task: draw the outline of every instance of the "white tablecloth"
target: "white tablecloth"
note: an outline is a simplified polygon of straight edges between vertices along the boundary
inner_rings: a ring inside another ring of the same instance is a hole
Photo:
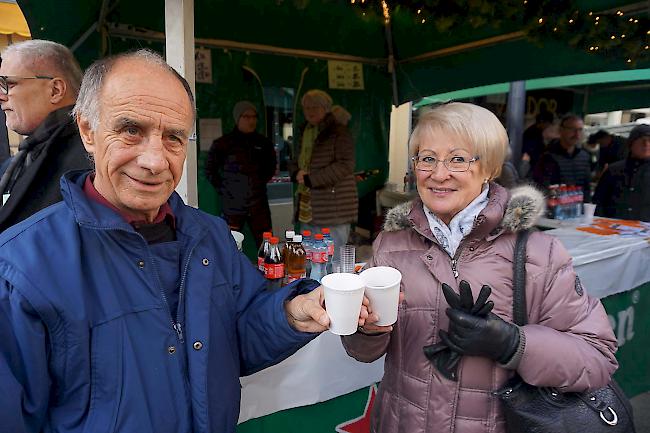
[[[588,293],[592,296],[601,298],[632,289],[650,280],[650,245],[647,239],[639,237],[625,237],[617,235],[604,236],[588,233],[571,228],[559,228],[544,232],[558,238],[572,256],[575,269]]]

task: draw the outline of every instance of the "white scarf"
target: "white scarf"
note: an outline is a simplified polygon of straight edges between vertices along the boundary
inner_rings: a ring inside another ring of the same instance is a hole
[[[453,258],[462,239],[472,230],[475,219],[487,205],[488,201],[489,184],[485,184],[485,186],[480,194],[465,208],[453,217],[448,226],[423,204],[423,208],[431,230],[441,247]]]

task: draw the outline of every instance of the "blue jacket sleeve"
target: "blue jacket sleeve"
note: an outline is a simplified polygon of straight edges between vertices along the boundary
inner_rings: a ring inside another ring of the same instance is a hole
[[[317,336],[319,334],[298,332],[289,325],[284,307],[286,301],[297,295],[307,293],[318,286],[317,281],[302,279],[274,291],[267,290],[266,281],[261,274],[255,269],[244,255],[238,254],[239,258],[235,265],[235,271],[238,275],[239,289],[237,295],[237,329],[240,354],[240,375],[246,376],[282,361]]]
[[[16,433],[37,433],[41,431],[47,412],[50,389],[50,381],[48,370],[47,332],[45,326],[26,299],[6,281],[0,279],[0,431]]]

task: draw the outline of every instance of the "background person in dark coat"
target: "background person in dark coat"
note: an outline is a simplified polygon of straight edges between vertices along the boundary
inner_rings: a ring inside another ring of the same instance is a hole
[[[0,166],[0,189],[3,195],[0,211],[0,232],[23,220],[42,209],[61,200],[59,181],[62,175],[69,170],[91,168],[91,162],[82,144],[75,123],[69,114],[77,96],[82,76],[81,69],[70,51],[62,45],[50,41],[30,40],[9,46],[4,50],[0,67],[0,105],[6,116],[7,128],[28,137],[19,144],[18,153]]]
[[[633,220],[650,221],[650,125],[638,125],[631,130],[628,140],[629,154],[625,160],[612,163],[601,176],[594,195],[594,201],[597,205],[596,214],[600,216]]]
[[[241,231],[247,221],[258,246],[262,243],[263,232],[272,230],[272,223],[267,194],[266,186],[275,173],[277,161],[274,147],[269,139],[256,132],[258,115],[256,107],[250,101],[240,101],[234,106],[233,115],[236,125],[233,131],[215,140],[210,149],[205,169],[206,177],[221,195],[224,217],[233,230]]]
[[[590,185],[591,180],[590,159],[588,152],[578,147],[583,137],[584,123],[581,117],[574,114],[567,114],[561,120],[559,126],[560,139],[550,142],[547,150],[533,169],[533,179],[537,184],[546,189],[552,184],[562,184],[578,186],[582,188],[585,201],[590,201],[591,190]]]
[[[599,146],[597,166],[598,174],[602,173],[606,169],[609,164],[625,159],[627,154],[626,138],[612,134],[605,130],[600,130],[595,133],[590,135],[588,139],[588,144],[598,144]]]
[[[535,167],[541,156],[546,151],[546,144],[544,138],[544,130],[548,127],[552,125],[554,118],[553,114],[546,110],[541,110],[537,115],[535,119],[535,123],[527,128],[524,132],[522,142],[522,160],[527,162],[528,167]],[[523,177],[530,176],[529,168],[520,173]]]
[[[0,110],[0,165],[10,157],[10,148],[8,135],[6,127],[5,118],[4,112]]]

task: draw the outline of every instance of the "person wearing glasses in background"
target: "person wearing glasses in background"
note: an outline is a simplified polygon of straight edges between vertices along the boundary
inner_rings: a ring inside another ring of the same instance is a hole
[[[82,77],[82,71],[69,49],[57,43],[43,40],[30,40],[11,45],[2,52],[2,61],[0,65],[0,106],[6,117],[6,127],[26,137],[19,145],[17,154],[4,162],[0,168],[0,188],[2,195],[0,211],[0,232],[52,204],[61,201],[59,181],[62,175],[69,170],[90,168],[92,164],[83,146],[75,123],[70,113],[77,97]]]
[[[373,256],[368,266],[391,266],[401,271],[401,296],[397,323],[383,328],[368,321],[354,334],[342,338],[347,354],[362,362],[372,362],[385,354],[384,375],[373,407],[371,432],[380,433],[407,432],[505,433],[505,420],[498,397],[494,393],[516,372],[528,383],[538,386],[556,387],[562,391],[581,391],[605,386],[617,367],[615,337],[600,301],[587,295],[577,277],[567,252],[556,238],[540,232],[530,233],[525,264],[528,324],[520,328],[512,323],[513,299],[513,257],[516,232],[531,227],[544,210],[544,199],[542,193],[529,185],[509,191],[494,182],[502,168],[508,144],[507,134],[497,117],[482,107],[464,103],[449,103],[422,114],[410,138],[409,149],[413,158],[419,198],[390,210],[384,228],[373,244]],[[371,303],[367,311],[374,317]]]
[[[546,151],[534,167],[532,175],[534,181],[540,186],[546,189],[555,184],[565,184],[582,188],[584,202],[589,202],[591,195],[591,157],[587,151],[579,147],[583,137],[584,122],[581,117],[574,114],[566,114],[559,122],[559,138],[550,142]]]

